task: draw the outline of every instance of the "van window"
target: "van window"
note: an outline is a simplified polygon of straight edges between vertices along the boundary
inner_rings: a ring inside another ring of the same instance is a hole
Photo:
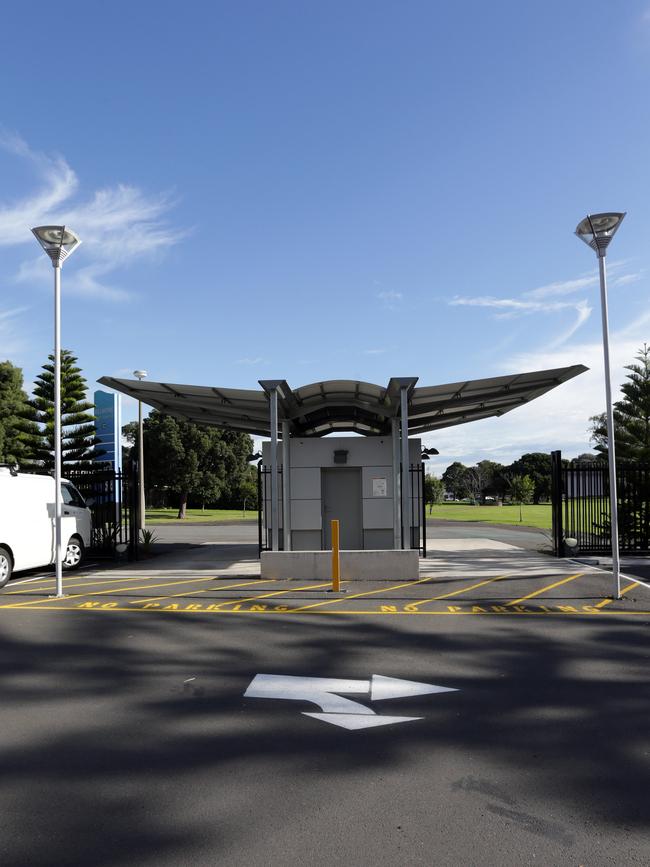
[[[87,507],[81,495],[73,485],[69,483],[62,483],[61,487],[63,504],[84,508]]]

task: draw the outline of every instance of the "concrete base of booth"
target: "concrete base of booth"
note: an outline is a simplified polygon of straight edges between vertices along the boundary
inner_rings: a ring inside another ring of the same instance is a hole
[[[416,580],[419,576],[419,550],[348,550],[340,552],[341,580],[369,579]],[[327,580],[331,578],[331,551],[266,551],[261,553],[261,578],[272,579]]]

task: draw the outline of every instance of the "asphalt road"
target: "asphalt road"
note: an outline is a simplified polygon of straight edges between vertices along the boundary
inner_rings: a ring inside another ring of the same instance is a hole
[[[650,861],[647,795],[650,785],[649,722],[650,598],[644,586],[626,581],[624,599],[611,602],[605,572],[539,555],[533,542],[515,549],[502,533],[528,533],[501,527],[499,537],[437,535],[437,547],[414,583],[368,582],[335,599],[321,587],[259,580],[250,526],[217,527],[206,544],[205,527],[165,528],[165,549],[173,552],[124,567],[65,574],[66,598],[52,599],[52,574],[16,579],[0,595],[0,651],[2,655],[0,722],[0,863],[9,867],[233,865],[251,867],[274,865],[513,865],[647,865]],[[326,710],[318,702],[244,696],[257,674],[361,681],[354,693],[332,690],[362,706],[327,720],[305,715]],[[367,689],[373,675],[441,686],[453,691],[375,700]],[[356,731],[342,727],[388,716],[412,718]]]
[[[551,549],[550,533],[532,528],[474,522],[464,522],[427,520],[427,539],[491,539],[531,550]],[[189,523],[185,525],[171,524],[153,525],[149,528],[153,531],[158,539],[158,551],[161,545],[197,544],[222,542],[241,543],[256,543],[258,536],[257,522],[239,523],[216,522],[212,524]]]
[[[646,865],[650,860],[647,795],[650,784],[648,734],[650,711],[648,618],[470,618],[248,617],[22,609],[0,611],[2,659],[2,788],[0,792],[0,861],[8,867],[51,865],[336,865]],[[242,695],[257,673],[362,679],[377,674],[455,688],[454,692],[373,703],[375,712],[423,719],[352,732],[302,714],[319,708],[304,702],[248,698]]]

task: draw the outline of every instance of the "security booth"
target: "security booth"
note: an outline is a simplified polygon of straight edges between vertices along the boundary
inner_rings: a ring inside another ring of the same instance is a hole
[[[421,460],[421,442],[419,438],[408,439],[409,499],[407,521],[402,524],[399,519],[401,507],[399,491],[403,483],[401,461],[394,461],[393,439],[389,436],[299,437],[290,439],[289,448],[281,451],[278,462],[278,542],[280,550],[329,550],[331,546],[331,519],[338,519],[340,527],[340,547],[349,550],[383,550],[397,548],[424,549],[423,496],[423,464]],[[259,471],[262,508],[260,518],[263,551],[271,548],[273,533],[271,499],[271,443],[264,443]],[[283,505],[286,500],[289,519],[285,521]],[[404,524],[408,536],[404,540]],[[285,485],[289,493],[285,498]]]
[[[285,380],[259,380],[260,390],[184,385],[103,377],[99,382],[172,415],[195,422],[269,438],[264,445],[260,474],[263,511],[260,539],[262,577],[320,575],[329,544],[329,520],[339,519],[342,536],[342,548],[348,552],[346,567],[351,577],[363,577],[380,569],[396,578],[417,575],[422,517],[421,434],[504,414],[538,397],[588,369],[581,365],[417,388],[418,377],[394,377],[384,386],[353,380],[329,380],[292,389]]]

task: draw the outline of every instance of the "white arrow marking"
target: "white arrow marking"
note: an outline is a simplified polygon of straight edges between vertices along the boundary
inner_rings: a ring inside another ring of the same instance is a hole
[[[379,675],[372,675],[371,700],[373,701],[384,700],[419,695],[457,691],[456,689],[402,679],[387,677]]]
[[[343,697],[339,693],[354,694],[369,693],[372,701],[435,693],[458,691],[451,688],[377,675],[372,675],[372,681],[361,680],[257,674],[244,693],[245,697],[307,701],[320,707],[323,713],[304,712],[304,715],[351,730],[355,730],[418,720],[423,717],[412,717],[376,715],[374,711],[359,702]]]
[[[398,716],[376,715],[369,716],[364,714],[343,714],[313,713],[303,712],[303,715],[317,719],[350,730],[357,730],[372,727],[382,726],[423,719],[423,717],[408,717]]]
[[[306,701],[316,705],[324,712],[343,714],[355,714],[374,715],[374,711],[358,702],[342,697],[336,693],[368,693],[370,689],[370,681],[358,680],[257,674],[243,695],[247,697],[268,698]]]

